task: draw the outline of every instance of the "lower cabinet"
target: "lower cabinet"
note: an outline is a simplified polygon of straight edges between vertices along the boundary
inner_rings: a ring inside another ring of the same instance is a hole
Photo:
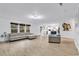
[[[54,36],[51,35],[51,37],[50,35],[48,39],[49,43],[60,43],[61,42],[61,38],[60,35]]]

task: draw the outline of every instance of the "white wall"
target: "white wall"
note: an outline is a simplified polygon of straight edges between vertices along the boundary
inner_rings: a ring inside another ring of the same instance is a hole
[[[69,23],[71,25],[71,29],[68,31],[63,31],[62,25],[61,23],[61,28],[60,32],[62,37],[74,38],[75,30],[75,18],[72,18],[74,19],[70,19],[63,22],[65,22]]]
[[[10,33],[10,22],[8,20],[4,19],[0,19],[0,41],[5,41],[4,36],[2,39],[1,36],[2,35],[5,33],[3,32]]]

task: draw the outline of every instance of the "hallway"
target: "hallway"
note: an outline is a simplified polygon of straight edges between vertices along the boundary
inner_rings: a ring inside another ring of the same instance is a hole
[[[74,56],[79,55],[76,47],[75,46],[73,39],[62,38],[61,41],[61,43],[60,44],[54,43],[48,43],[48,40],[45,38],[42,39],[38,38],[37,39],[31,40],[26,39],[24,40],[16,41],[8,43],[0,43],[0,55],[9,56],[72,56],[76,55]]]

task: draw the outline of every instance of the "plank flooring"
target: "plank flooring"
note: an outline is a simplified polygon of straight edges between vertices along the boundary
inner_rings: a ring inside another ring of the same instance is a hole
[[[74,43],[74,40],[73,39],[63,38],[61,39],[61,43],[60,44],[56,43],[48,43],[48,38],[47,40],[44,36],[42,39],[39,37],[37,39],[29,40],[28,39],[17,41],[11,42],[7,43],[9,42],[5,43],[0,43],[0,56],[78,56],[79,55],[76,47]]]

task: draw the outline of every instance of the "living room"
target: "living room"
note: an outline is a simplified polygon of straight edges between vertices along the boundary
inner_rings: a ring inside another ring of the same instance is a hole
[[[42,56],[47,55],[51,55],[49,56],[58,55],[79,55],[78,52],[79,48],[79,44],[78,35],[79,25],[78,27],[79,23],[78,18],[79,13],[78,9],[79,11],[79,3],[18,3],[20,4],[16,3],[4,3],[0,4],[0,20],[1,18],[0,23],[0,43],[3,43],[1,44],[0,45],[0,47],[3,47],[1,51],[0,50],[1,54],[0,55],[44,55]],[[59,27],[60,28],[59,31],[60,38],[60,42],[59,44],[57,43],[49,43],[49,35],[52,30],[56,28],[54,27],[58,28],[56,30],[57,32]],[[51,52],[53,50],[55,50],[55,52]],[[23,53],[26,51],[28,53]],[[27,39],[31,39],[32,40],[27,40]],[[11,48],[15,47],[14,48],[14,49]],[[6,51],[5,52],[5,53],[2,52]],[[63,52],[60,52],[61,50]],[[14,41],[12,42],[9,41]],[[55,53],[58,52],[60,53]],[[56,25],[58,26],[55,26]],[[70,49],[67,49],[68,48]],[[32,52],[29,52],[30,51]]]

